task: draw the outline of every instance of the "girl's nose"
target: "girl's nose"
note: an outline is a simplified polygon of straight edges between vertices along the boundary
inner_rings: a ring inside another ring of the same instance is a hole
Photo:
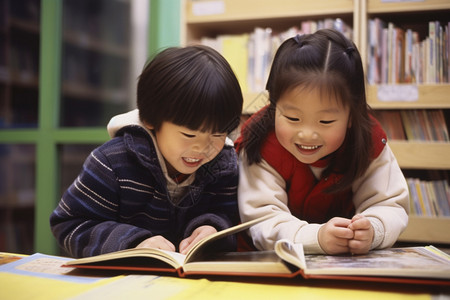
[[[318,134],[312,129],[308,128],[301,128],[303,129],[299,130],[298,135],[301,139],[304,139],[313,140],[318,138]]]

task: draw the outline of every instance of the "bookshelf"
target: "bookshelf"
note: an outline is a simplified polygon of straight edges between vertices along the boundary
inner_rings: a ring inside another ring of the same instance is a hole
[[[16,1],[11,1],[1,0],[0,5],[0,107],[0,127],[37,127],[38,88],[39,39],[40,38],[39,29],[40,24],[39,13],[39,0],[25,0],[20,4]]]
[[[107,122],[119,109],[121,113],[133,107],[135,91],[133,87],[145,61],[149,44],[158,49],[167,45],[149,36],[148,15],[150,11],[166,15],[174,9],[179,9],[179,2],[169,1],[89,0],[65,1],[41,0],[0,0],[0,179],[0,235],[0,251],[30,254],[37,252],[57,255],[60,251],[50,230],[49,216],[56,206],[62,193],[75,178],[82,166],[84,160],[92,149],[109,139],[106,129]],[[69,72],[65,59],[68,47],[70,52],[91,60],[77,60],[71,67],[88,70],[94,73]],[[155,19],[151,28],[166,28],[165,35],[179,36],[178,31],[168,32],[164,22]],[[80,77],[75,80],[67,80],[71,77]],[[87,80],[79,80],[84,76]]]
[[[198,43],[202,38],[207,37],[213,38],[222,35],[234,34],[234,35],[250,33],[257,27],[265,28],[270,27],[273,33],[279,33],[287,30],[293,26],[300,26],[301,22],[313,20],[319,20],[340,18],[351,27],[355,28],[354,23],[358,22],[357,16],[354,12],[359,3],[352,0],[334,0],[330,6],[330,1],[285,0],[277,1],[264,0],[260,1],[256,0],[236,1],[229,0],[221,1],[198,1],[186,0],[182,2],[184,15],[182,19],[181,38],[182,44]],[[262,91],[244,92],[244,114],[252,114],[265,104],[267,100],[266,94]],[[359,33],[354,28],[353,37],[359,37]]]
[[[405,27],[410,27],[424,35],[428,29],[428,20],[450,21],[450,2],[446,0],[437,0],[386,2],[378,0],[361,0],[295,1],[291,0],[267,1],[250,0],[244,1],[200,1],[186,0],[182,2],[181,40],[184,45],[197,42],[203,37],[216,37],[220,35],[249,33],[256,27],[270,27],[275,32],[285,31],[292,26],[299,26],[300,22],[308,20],[319,20],[325,18],[341,18],[353,28],[353,40],[358,47],[366,64],[368,22],[370,18],[379,17]],[[450,143],[413,141],[390,141],[389,143],[403,170],[442,170],[448,173],[450,169]],[[414,85],[418,96],[414,101],[384,101],[378,98],[378,93],[382,87],[377,85],[367,85],[368,104],[375,110],[436,109],[450,110],[450,84],[446,84],[424,84]],[[409,225],[399,240],[404,241],[439,243],[450,243],[450,237],[447,232],[450,227],[450,218],[442,217],[435,218],[416,216],[411,216]],[[250,114],[256,111],[266,103],[267,95],[263,92],[244,92],[244,114]]]
[[[365,13],[361,17],[363,30],[367,31],[368,20],[372,18],[379,18],[386,22],[391,22],[403,29],[410,28],[418,33],[421,39],[425,38],[428,31],[428,21],[440,21],[442,25],[450,20],[450,2],[443,0],[430,0],[420,1],[383,3],[382,1],[368,0],[363,3]],[[422,141],[390,141],[389,143],[398,160],[400,165],[406,174],[411,170],[421,170],[425,173],[434,170],[441,170],[448,174],[450,167],[450,142]],[[414,101],[383,101],[379,96],[379,91],[382,87],[378,85],[369,85],[367,95],[369,104],[373,109],[394,110],[439,109],[449,112],[450,106],[450,83],[422,83],[413,86],[417,88],[418,96]],[[399,239],[399,241],[433,243],[450,243],[448,232],[450,228],[450,217],[436,217],[416,216],[412,215],[408,226]],[[367,52],[367,35],[361,38],[362,51]],[[398,83],[400,88],[403,83]]]

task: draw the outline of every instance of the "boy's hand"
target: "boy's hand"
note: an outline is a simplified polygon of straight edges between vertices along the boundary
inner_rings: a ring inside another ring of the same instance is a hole
[[[368,218],[362,215],[358,214],[352,218],[351,223],[348,227],[350,229],[354,232],[354,237],[348,243],[349,251],[353,254],[364,254],[368,252],[372,243],[374,236],[374,230]]]
[[[191,235],[180,242],[179,249],[181,254],[185,254],[199,241],[203,238],[212,234],[216,233],[218,231],[213,227],[208,225],[204,225],[197,228],[193,231]]]
[[[174,245],[168,240],[162,236],[158,235],[159,236],[154,236],[146,239],[136,246],[136,248],[155,248],[170,251],[174,251],[176,250]]]
[[[332,255],[345,253],[349,253],[349,241],[354,238],[354,234],[353,230],[348,227],[351,225],[351,220],[349,219],[338,217],[334,217],[326,223],[319,228],[318,237],[319,243],[322,249],[328,254]]]

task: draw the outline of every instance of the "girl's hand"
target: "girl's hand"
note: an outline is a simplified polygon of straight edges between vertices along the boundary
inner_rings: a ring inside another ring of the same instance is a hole
[[[163,237],[159,235],[158,236],[154,236],[146,239],[136,246],[136,248],[155,248],[170,251],[176,251],[175,247],[170,241]]]
[[[351,220],[349,219],[338,217],[334,217],[320,227],[318,234],[319,243],[322,249],[328,254],[332,255],[345,253],[349,253],[349,241],[354,238],[354,234],[353,230],[348,227],[351,225]]]
[[[352,254],[364,254],[368,252],[372,243],[374,236],[374,230],[368,218],[362,215],[358,214],[352,218],[351,223],[348,227],[350,229],[354,232],[354,237],[350,240],[348,244],[349,250]]]
[[[218,231],[213,227],[208,225],[204,225],[197,228],[192,232],[191,236],[188,237],[181,241],[179,246],[180,252],[181,254],[185,254],[199,241],[203,238],[212,234],[216,233]]]

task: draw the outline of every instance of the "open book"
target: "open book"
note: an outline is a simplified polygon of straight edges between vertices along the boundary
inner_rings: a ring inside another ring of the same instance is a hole
[[[450,285],[450,256],[432,246],[418,247],[393,248],[382,250],[374,250],[365,255],[330,255],[310,254],[304,255],[302,244],[294,244],[286,240],[279,240],[276,244],[274,251],[259,251],[218,253],[210,250],[213,242],[227,235],[236,233],[270,217],[269,215],[264,217],[226,229],[203,239],[190,250],[187,255],[156,249],[135,248],[96,256],[68,261],[64,266],[82,268],[105,269],[114,269],[132,271],[171,272],[181,277],[193,275],[261,276],[270,277],[297,277],[316,279],[334,279],[368,281],[397,282],[427,284]]]

